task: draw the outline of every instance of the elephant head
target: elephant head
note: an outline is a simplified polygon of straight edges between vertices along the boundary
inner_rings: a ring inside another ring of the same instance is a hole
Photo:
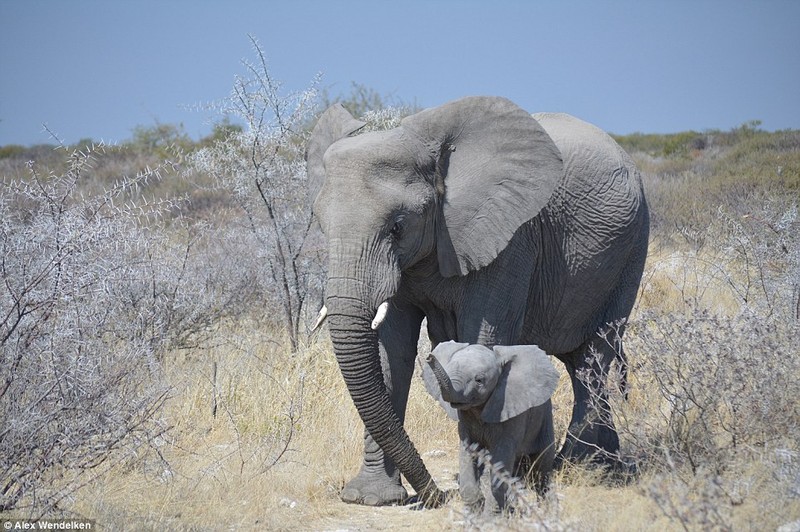
[[[313,209],[329,242],[329,261],[326,302],[330,332],[337,359],[352,398],[367,430],[419,493],[436,487],[394,412],[383,380],[376,329],[386,314],[387,305],[397,293],[402,273],[422,260],[435,261],[442,277],[463,276],[492,262],[521,225],[535,217],[546,204],[562,178],[563,168],[559,150],[541,126],[526,112],[505,98],[469,97],[406,117],[396,129],[353,135],[362,125],[338,104],[323,112],[312,134],[306,156]]]
[[[481,420],[487,423],[498,423],[512,418],[534,407],[544,404],[555,391],[559,377],[548,356],[536,346],[496,346],[492,349],[479,345],[471,345],[453,342],[446,342],[438,345],[428,358],[428,366],[423,368],[423,376],[427,390],[439,401],[452,418],[456,410],[481,409]]]

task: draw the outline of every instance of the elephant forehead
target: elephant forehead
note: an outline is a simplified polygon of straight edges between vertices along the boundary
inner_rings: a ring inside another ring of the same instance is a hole
[[[323,159],[328,180],[345,180],[351,183],[355,181],[369,182],[384,181],[389,183],[404,184],[418,176],[419,172],[432,164],[432,159],[426,156],[427,151],[419,140],[398,130],[374,132],[343,139],[333,144],[326,152]]]
[[[475,344],[477,345],[471,345],[457,352],[454,356],[453,360],[465,365],[475,368],[476,371],[493,366],[498,361],[493,351],[484,346]]]

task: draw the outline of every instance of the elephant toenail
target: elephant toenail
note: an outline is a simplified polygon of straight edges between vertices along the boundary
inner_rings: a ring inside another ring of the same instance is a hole
[[[363,504],[365,505],[372,506],[376,506],[380,505],[380,501],[378,497],[375,495],[366,495],[363,500]]]

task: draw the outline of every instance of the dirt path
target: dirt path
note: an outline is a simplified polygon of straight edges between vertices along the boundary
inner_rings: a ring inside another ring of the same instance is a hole
[[[463,529],[462,504],[456,500],[443,507],[431,510],[418,508],[413,506],[371,507],[334,502],[318,510],[323,514],[297,524],[299,529],[332,532],[361,532],[379,530],[400,530],[431,531]],[[425,461],[441,489],[448,490],[457,490],[456,472],[457,464],[457,456],[449,452],[435,451],[426,454]]]

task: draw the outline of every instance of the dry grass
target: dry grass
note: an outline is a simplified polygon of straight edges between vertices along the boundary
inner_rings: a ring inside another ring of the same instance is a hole
[[[363,428],[347,392],[327,340],[317,340],[294,356],[255,332],[242,329],[225,334],[234,341],[172,362],[168,370],[174,389],[165,414],[172,426],[170,441],[164,441],[159,450],[163,458],[151,455],[134,459],[82,494],[74,509],[81,514],[91,516],[112,529],[211,529],[236,528],[297,529],[376,528],[393,514],[400,520],[416,519],[424,529],[437,514],[446,526],[450,510],[415,512],[405,508],[373,509],[344,505],[338,498],[339,491],[360,465]],[[454,487],[457,438],[452,423],[417,382],[411,394],[407,429],[442,485]],[[217,415],[212,415],[214,391],[212,364],[217,361]]]

